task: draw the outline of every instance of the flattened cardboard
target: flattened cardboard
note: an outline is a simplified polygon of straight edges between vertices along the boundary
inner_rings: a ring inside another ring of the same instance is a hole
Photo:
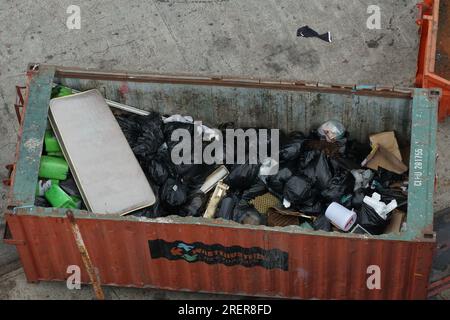
[[[383,132],[371,135],[369,138],[371,145],[378,145],[387,151],[391,153],[401,161],[402,157],[394,131],[386,131],[388,132]]]
[[[387,170],[398,174],[402,174],[408,170],[407,166],[393,154],[379,145],[373,145],[372,151],[364,161],[363,160],[362,166],[364,166],[377,171],[379,166]]]

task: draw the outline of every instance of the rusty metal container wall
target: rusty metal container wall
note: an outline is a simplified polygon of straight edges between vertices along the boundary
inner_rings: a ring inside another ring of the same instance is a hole
[[[411,91],[386,91],[380,92],[380,88],[362,88],[306,86],[292,82],[272,82],[166,77],[66,70],[62,68],[57,71],[60,80],[78,89],[99,88],[107,98],[132,104],[136,107],[169,111],[191,112],[195,116],[215,123],[215,111],[199,113],[210,104],[215,108],[224,106],[240,114],[262,114],[262,122],[289,130],[302,129],[315,124],[324,113],[337,116],[356,131],[354,138],[362,140],[375,131],[395,129],[403,141],[412,137],[411,148],[431,146],[424,154],[425,188],[417,189],[407,208],[417,214],[410,217],[409,229],[401,235],[386,235],[369,238],[358,235],[307,231],[296,228],[275,228],[244,226],[217,220],[169,217],[156,219],[145,219],[133,217],[115,218],[77,210],[73,210],[94,266],[99,269],[101,284],[234,294],[297,298],[367,299],[425,299],[435,239],[432,230],[432,180],[434,173],[434,144],[435,118],[432,100],[427,90],[416,89],[417,94],[411,104]],[[66,216],[66,210],[35,207],[29,204],[34,195],[34,187],[24,182],[36,180],[37,174],[29,166],[19,163],[12,178],[13,199],[5,216],[10,232],[5,241],[17,246],[28,281],[67,279],[66,267],[75,263],[83,269],[82,281],[88,283],[90,279],[84,267]],[[215,248],[219,245],[227,250],[234,246],[266,252],[277,251],[286,263],[281,267],[268,267],[262,263],[249,267],[244,264],[209,263],[156,255],[150,251],[150,241],[162,240],[166,243],[179,242]],[[26,140],[31,138],[37,141],[42,138],[39,127],[45,128],[46,122],[45,96],[53,80],[50,69],[44,68],[43,76],[31,73],[29,93],[25,106],[25,120],[21,125],[17,159],[26,164],[39,158],[39,150],[27,148]],[[381,273],[381,290],[369,290],[366,283],[368,277],[367,268],[372,265],[380,266]],[[248,121],[230,112],[227,117]],[[308,103],[315,103],[316,110],[307,110]],[[39,125],[27,127],[30,122]],[[253,108],[245,106],[255,103]],[[275,112],[265,114],[268,109]]]
[[[335,299],[422,299],[426,297],[426,285],[434,246],[433,242],[414,242],[368,239],[347,238],[300,234],[278,231],[256,230],[194,224],[187,225],[171,223],[169,218],[165,223],[120,221],[101,219],[76,219],[94,264],[98,269],[102,284],[121,286],[146,287],[191,291],[277,297]],[[16,215],[8,217],[8,225],[14,235],[22,234],[32,257],[30,262],[24,265],[28,280],[65,280],[68,276],[66,270],[69,265],[83,265],[74,240],[71,235],[69,221],[61,217]],[[268,270],[262,267],[227,266],[222,264],[209,265],[203,262],[188,262],[184,260],[152,259],[147,242],[151,239],[163,239],[170,242],[182,239],[186,243],[200,242],[212,245],[218,243],[224,246],[258,247],[266,249],[276,248],[289,253],[287,271],[277,269]],[[369,290],[366,283],[369,276],[367,269],[372,264],[381,268],[381,290]],[[90,282],[83,268],[82,282]]]

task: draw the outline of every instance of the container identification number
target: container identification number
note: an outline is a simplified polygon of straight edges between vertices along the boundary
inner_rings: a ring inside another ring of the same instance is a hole
[[[413,178],[413,185],[416,187],[420,187],[422,186],[423,174],[423,150],[422,148],[418,148],[414,150],[414,164],[413,169],[414,167]]]

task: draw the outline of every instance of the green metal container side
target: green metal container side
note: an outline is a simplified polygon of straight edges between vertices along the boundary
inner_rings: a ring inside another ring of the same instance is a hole
[[[395,130],[400,141],[411,141],[407,230],[399,234],[392,234],[369,237],[375,239],[416,241],[433,241],[434,237],[432,224],[433,216],[432,205],[435,173],[436,121],[439,94],[436,90],[424,89],[412,89],[412,104],[409,98],[381,97],[379,93],[372,95],[358,94],[350,89],[346,94],[338,93],[279,90],[263,88],[230,87],[189,84],[125,82],[128,91],[127,99],[117,92],[124,82],[112,81],[101,81],[59,78],[60,82],[78,89],[98,88],[109,99],[126,103],[144,109],[149,106],[161,112],[189,114],[208,123],[215,123],[234,120],[240,125],[264,125],[290,130],[308,131],[328,118],[334,118],[338,115],[356,139],[363,141],[371,133],[387,130]],[[29,84],[29,92],[15,172],[11,206],[15,207],[14,214],[64,217],[67,209],[47,208],[34,207],[35,187],[38,176],[39,163],[47,121],[47,117],[51,88],[55,73],[55,67],[41,65],[38,72],[32,72]],[[185,224],[201,224],[249,229],[260,229],[335,237],[368,238],[361,235],[306,230],[299,227],[273,228],[262,226],[248,226],[225,221],[196,218],[169,217],[150,219],[131,216],[121,217],[94,213],[73,209],[74,216],[90,219],[104,219]],[[221,104],[231,108],[220,109]],[[273,112],[265,112],[267,107]],[[258,123],[254,120],[258,116]]]

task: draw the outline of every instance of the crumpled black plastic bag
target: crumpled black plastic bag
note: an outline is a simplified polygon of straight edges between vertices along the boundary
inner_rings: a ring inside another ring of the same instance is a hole
[[[179,180],[174,179],[170,177],[164,184],[161,189],[160,194],[160,199],[162,207],[171,213],[177,214],[179,210],[181,205],[185,203],[187,200],[188,195],[188,191],[186,185]]]
[[[387,219],[385,220],[378,215],[374,209],[365,203],[363,203],[360,210],[357,214],[357,223],[360,225],[370,233],[374,235],[378,235],[383,233],[385,229],[389,222],[389,214]]]
[[[322,214],[316,218],[312,224],[314,230],[320,230],[330,232],[332,231],[332,225],[331,223],[325,215],[326,214]]]
[[[201,192],[196,192],[189,196],[189,197],[185,205],[182,206],[179,212],[180,216],[190,216],[199,217],[203,215],[206,208],[206,206],[207,198],[205,194]]]
[[[271,192],[275,194],[280,197],[283,193],[284,187],[286,183],[293,175],[293,173],[291,169],[287,167],[283,167],[285,168],[280,168],[277,174],[273,175],[267,176],[266,181],[267,186]]]
[[[141,127],[137,124],[135,120],[134,119],[138,116],[117,116],[116,118],[118,123],[128,142],[131,148],[133,148],[136,146],[137,140],[141,133]]]
[[[264,194],[267,192],[267,188],[265,184],[260,178],[256,178],[256,180],[254,184],[247,189],[242,193],[242,199],[248,201],[255,198],[256,197]]]
[[[327,157],[323,152],[319,152],[311,151],[306,155],[305,162],[306,166],[300,171],[306,176],[321,190],[327,189],[329,182],[333,176]]]
[[[356,211],[360,209],[363,204],[363,200],[367,192],[366,189],[362,188],[360,188],[353,192],[353,195],[351,201],[351,207],[356,210]]]
[[[319,198],[319,200],[314,197],[314,196],[311,198],[299,205],[294,205],[294,208],[298,211],[308,215],[312,215],[316,216],[321,214],[325,212],[325,208],[323,204]]]
[[[166,182],[170,175],[169,169],[167,165],[168,163],[165,157],[156,157],[154,158],[149,160],[146,166],[146,170],[144,170],[148,175],[149,179],[155,184],[158,185],[162,185]]]
[[[239,202],[240,200],[237,194],[230,194],[223,198],[219,204],[218,209],[216,212],[215,217],[218,218],[222,218],[228,220],[233,220],[234,212],[234,210],[236,206]]]
[[[74,196],[81,197],[81,194],[71,173],[69,173],[69,175],[67,179],[59,182],[59,186],[70,196]]]
[[[144,160],[157,152],[159,148],[164,141],[164,137],[162,129],[163,124],[159,113],[153,111],[147,116],[134,115],[127,117],[122,116],[117,118],[120,126],[135,155],[139,158]]]
[[[217,167],[217,165],[197,164],[188,164],[186,165],[183,164],[179,165],[175,165],[178,176],[181,176],[183,180],[189,187],[191,189],[197,190],[202,186],[206,179]]]
[[[165,123],[163,127],[163,133],[164,139],[168,146],[170,152],[172,150],[174,146],[181,142],[183,138],[180,138],[179,142],[178,140],[172,141],[172,134],[175,130],[180,129],[184,129],[188,131],[191,139],[191,142],[193,142],[194,136],[194,126],[192,123],[174,122],[168,122],[170,123]]]
[[[304,202],[309,199],[313,196],[312,185],[310,181],[307,177],[303,176],[292,176],[285,185],[283,193],[285,199],[289,201],[292,205],[296,206],[300,205]]]
[[[326,201],[331,202],[340,202],[341,197],[345,194],[350,192],[353,190],[354,182],[354,178],[350,174],[346,173],[341,173],[343,174],[336,175],[332,178],[329,181],[326,189],[322,190],[321,195]]]
[[[305,138],[304,134],[300,132],[294,132],[289,135],[286,143],[281,146],[279,153],[279,158],[281,162],[286,161],[290,161],[296,159],[300,156]]]
[[[234,210],[233,216],[233,220],[239,223],[244,224],[255,225],[259,225],[264,224],[264,220],[260,213],[250,204],[248,202],[244,200],[240,200],[238,204],[236,206]]]
[[[389,171],[383,168],[379,167],[375,174],[374,180],[375,180],[384,188],[389,188],[390,184],[397,181],[401,181],[405,180],[405,176],[404,175],[400,175]]]
[[[252,186],[259,173],[259,164],[251,164],[245,163],[247,164],[237,164],[233,166],[228,177],[223,181],[233,189],[239,190],[243,190],[247,189]]]

